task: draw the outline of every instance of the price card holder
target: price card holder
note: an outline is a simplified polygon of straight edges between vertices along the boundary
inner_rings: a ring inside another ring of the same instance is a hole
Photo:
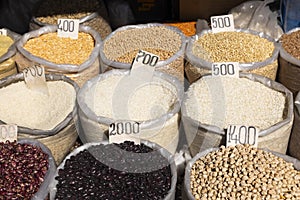
[[[234,125],[229,125],[228,129],[227,127],[226,138],[226,146],[234,146],[240,144],[249,144],[253,146],[257,147],[258,143],[258,137],[259,131],[256,127],[252,126]]]
[[[35,90],[44,94],[49,95],[49,93],[46,81],[45,75],[45,71],[43,66],[38,65],[34,65],[31,67],[25,68],[23,71],[25,82],[28,88],[32,90]]]
[[[231,14],[227,14],[229,15],[212,16],[211,19],[210,17],[211,23],[212,32],[215,33],[229,31],[233,31],[235,30],[234,25],[233,15]]]
[[[125,141],[132,141],[137,144],[140,144],[140,140],[139,136],[140,132],[140,124],[139,122],[131,121],[118,121],[109,125],[109,143],[121,143]]]
[[[239,63],[237,62],[226,62],[222,63],[213,63],[212,66],[212,76],[225,76],[239,78]]]
[[[0,29],[0,35],[8,36],[7,35],[7,30],[5,29]]]
[[[16,141],[17,141],[17,135],[18,129],[16,125],[12,124],[6,124],[4,125],[0,125],[0,142],[6,142],[7,140],[11,142]]]
[[[58,37],[64,37],[73,39],[77,39],[78,38],[79,26],[79,19],[58,19],[58,27],[57,31]]]

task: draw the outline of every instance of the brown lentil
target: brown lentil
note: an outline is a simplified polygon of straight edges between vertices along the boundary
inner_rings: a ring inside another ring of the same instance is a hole
[[[207,155],[200,158],[192,165],[190,176],[190,189],[195,199],[219,199],[300,199],[300,171],[295,170],[292,163],[288,163],[283,159],[269,152],[252,147],[248,145],[239,145],[225,148],[223,145],[219,150],[207,154]]]
[[[288,53],[299,60],[300,60],[300,30],[296,31],[295,31],[288,34],[283,34],[280,39],[282,46],[285,50]]]
[[[219,33],[209,33],[202,35],[199,39],[194,42],[193,51],[195,55],[208,61],[215,62],[238,62],[242,63],[261,62],[271,57],[273,52],[275,48],[273,43],[264,38],[262,38],[257,35],[252,34],[243,32],[221,32]]]
[[[50,32],[52,33],[47,33],[35,38],[30,39],[25,43],[24,48],[32,54],[36,56],[57,64],[68,64],[79,65],[86,61],[89,57],[94,47],[94,41],[93,37],[89,34],[82,32],[78,32],[78,39],[72,39],[68,38],[58,37],[56,32]]]

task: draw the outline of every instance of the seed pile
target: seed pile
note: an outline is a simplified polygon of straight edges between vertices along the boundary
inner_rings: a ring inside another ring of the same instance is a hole
[[[37,147],[30,144],[23,144],[15,142],[10,142],[8,141],[4,143],[0,143],[0,199],[15,199],[30,200],[33,196],[39,189],[44,180],[45,175],[48,170],[48,154],[44,153],[40,147]]]
[[[14,41],[9,37],[8,36],[0,35],[0,57],[7,52],[8,48],[12,45]]]
[[[24,48],[32,54],[36,56],[57,64],[68,64],[79,65],[88,60],[91,53],[94,48],[94,39],[90,34],[82,32],[78,32],[78,39],[74,39],[68,38],[58,37],[56,31],[51,33],[46,33],[35,38],[30,39],[25,43]]]
[[[300,30],[287,34],[282,35],[282,37],[280,39],[282,46],[285,50],[287,52],[291,55],[299,60],[300,60]]]
[[[266,129],[275,124],[283,120],[286,99],[283,94],[266,86],[261,83],[245,78],[232,78],[224,77],[222,78],[209,76],[205,76],[200,79],[191,85],[186,94],[187,98],[185,103],[187,115],[193,119],[205,124],[212,125],[222,128],[226,128],[231,124],[239,124],[255,126],[261,130]]]
[[[150,157],[140,157],[145,159],[134,160],[129,155],[133,154],[147,154],[154,151],[152,149],[142,144],[140,145],[136,145],[132,142],[125,142],[120,144],[115,144],[99,145],[93,146],[86,150],[80,152],[66,161],[64,168],[60,169],[56,178],[58,182],[57,187],[56,200],[63,199],[105,199],[109,200],[122,199],[137,199],[154,200],[163,199],[167,194],[171,187],[171,173],[170,166],[166,164],[166,160],[161,154],[155,154]],[[134,167],[136,165],[146,167],[150,163],[164,163],[163,167],[154,171],[142,173],[133,173],[126,171],[127,163]],[[123,171],[112,168],[111,166],[125,166]],[[105,159],[110,165],[106,165],[95,158]]]
[[[223,146],[217,151],[212,152],[197,160],[192,166],[190,176],[191,191],[196,200],[215,199],[295,199],[300,199],[300,172],[294,169],[293,164],[287,162],[283,159],[265,151],[257,149],[248,145],[237,145],[239,146],[226,148]]]
[[[179,51],[181,44],[181,36],[174,31],[165,27],[159,26],[153,27],[129,29],[115,32],[114,35],[104,42],[104,47],[103,51],[106,57],[110,60],[118,62],[131,63],[137,52],[140,49],[148,51],[159,56],[161,60],[165,60],[169,58]]]
[[[194,55],[201,58],[211,62],[238,62],[242,63],[259,62],[263,61],[271,57],[273,52],[275,48],[273,43],[265,39],[253,34],[242,32],[222,32],[218,33],[209,33],[205,34],[198,39],[194,42],[192,51]]]

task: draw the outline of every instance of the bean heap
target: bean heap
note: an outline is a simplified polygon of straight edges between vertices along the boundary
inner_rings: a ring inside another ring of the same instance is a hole
[[[154,152],[152,149],[143,144],[139,145],[127,141],[119,144],[96,145],[80,152],[66,161],[64,167],[60,169],[56,178],[58,182],[56,186],[57,190],[55,199],[105,199],[109,200],[122,199],[147,199],[151,200],[162,199],[166,196],[171,187],[171,172],[170,167],[165,158],[159,154],[151,154],[151,156],[141,156],[140,159],[136,159],[136,155]],[[162,165],[156,170],[147,170],[144,172],[134,173],[129,171],[140,170],[142,166],[148,168],[148,163],[154,167],[157,163]],[[116,170],[121,167],[125,170]]]
[[[294,57],[300,60],[300,30],[293,32],[289,34],[285,34],[280,38],[282,45],[282,46],[285,50],[287,52]]]
[[[79,65],[86,61],[89,57],[91,53],[94,48],[94,39],[90,34],[82,32],[78,32],[78,39],[74,39],[61,37],[58,37],[56,31],[51,33],[47,33],[35,38],[30,39],[25,43],[24,48],[32,54],[36,56],[57,64],[68,64]]]
[[[115,34],[107,40],[105,42],[103,51],[106,57],[110,60],[117,61],[115,62],[131,63],[133,59],[136,55],[140,49],[150,52],[159,56],[161,60],[165,60],[169,58],[175,54],[180,49],[181,45],[181,36],[174,31],[170,29],[160,26],[155,26],[157,27],[138,28],[119,31],[115,32]]]
[[[239,146],[225,148],[223,145],[218,151],[212,152],[197,160],[192,166],[190,176],[191,191],[195,199],[199,199],[203,200],[208,199],[292,199],[300,199],[300,172],[294,169],[293,164],[287,162],[282,158],[278,157],[271,153],[263,150],[257,149],[248,145],[237,145]]]
[[[23,144],[15,142],[10,142],[8,141],[4,143],[2,141],[0,144],[0,199],[15,199],[30,200],[33,196],[39,189],[44,180],[45,175],[48,170],[48,154],[44,153],[40,147],[37,147],[30,144]]]
[[[222,32],[218,33],[209,33],[205,34],[195,41],[192,50],[194,55],[211,62],[238,62],[243,63],[260,62],[265,60],[271,57],[275,48],[273,42],[271,42],[266,39],[262,38],[257,35],[252,34],[243,32]]]
[[[9,37],[8,36],[0,35],[0,57],[7,52],[8,48],[12,45],[14,41]]]

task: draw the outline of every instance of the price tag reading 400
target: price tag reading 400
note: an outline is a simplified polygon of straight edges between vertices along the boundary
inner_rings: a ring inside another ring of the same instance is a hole
[[[213,16],[209,19],[211,20],[211,25],[212,31],[213,33],[229,31],[234,31],[234,24],[233,15],[231,14],[227,15]]]
[[[117,122],[110,124],[109,129],[109,143],[121,143],[125,141],[132,141],[138,144],[140,143],[139,135],[140,131],[140,123],[138,122],[132,121],[128,121],[124,122],[120,121],[118,122]]]
[[[58,37],[68,37],[72,39],[76,39],[78,38],[79,26],[79,20],[77,19],[58,19],[58,27],[57,31]]]
[[[258,141],[258,135],[259,131],[256,127],[252,126],[234,125],[230,125],[227,130],[226,139],[226,146],[234,146],[240,144],[249,144],[254,146],[257,147]]]
[[[239,76],[239,63],[237,62],[227,62],[225,63],[213,63],[212,66],[212,76],[229,76],[238,78]]]
[[[6,125],[0,125],[0,142],[6,142],[8,139],[8,141],[12,142],[16,140],[17,140],[17,126],[12,124],[8,124]]]
[[[7,35],[7,30],[5,29],[0,29],[0,35],[8,36]]]

